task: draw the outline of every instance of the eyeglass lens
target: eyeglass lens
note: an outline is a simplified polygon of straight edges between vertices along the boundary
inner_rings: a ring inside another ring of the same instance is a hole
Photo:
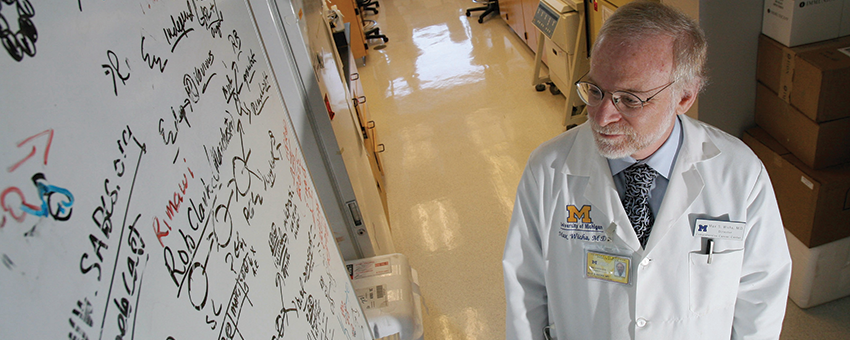
[[[613,103],[618,110],[623,113],[637,113],[643,106],[643,102],[641,99],[630,93],[617,91],[612,94]],[[589,106],[596,106],[601,104],[606,93],[597,86],[589,83],[581,82],[577,84],[577,91],[581,99]]]

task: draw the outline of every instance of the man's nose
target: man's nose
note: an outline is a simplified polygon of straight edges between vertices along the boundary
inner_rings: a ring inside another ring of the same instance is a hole
[[[622,117],[620,113],[612,101],[610,97],[606,96],[598,106],[594,107],[588,107],[588,111],[592,119],[594,119],[599,126],[606,126],[609,124],[619,121]]]

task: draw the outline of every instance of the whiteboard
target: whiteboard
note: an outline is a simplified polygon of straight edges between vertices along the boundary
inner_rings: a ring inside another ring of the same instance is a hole
[[[335,244],[293,128],[280,86],[295,79],[274,79],[249,6],[243,1],[208,0],[62,1],[3,0],[0,6],[0,188],[0,339],[372,339]]]

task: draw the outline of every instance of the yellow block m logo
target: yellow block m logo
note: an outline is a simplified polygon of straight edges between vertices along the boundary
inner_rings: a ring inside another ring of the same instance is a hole
[[[566,222],[573,223],[577,223],[580,218],[582,223],[593,223],[590,216],[591,206],[585,205],[579,210],[575,205],[569,205],[565,208],[567,208],[569,215]]]

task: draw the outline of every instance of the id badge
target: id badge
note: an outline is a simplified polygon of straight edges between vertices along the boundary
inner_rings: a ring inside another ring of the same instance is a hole
[[[694,236],[736,241],[743,241],[746,227],[746,223],[740,222],[723,221],[703,219],[695,219],[695,225]]]
[[[586,252],[586,277],[590,279],[595,279],[623,284],[630,284],[631,278],[631,256],[617,255],[588,250]]]

